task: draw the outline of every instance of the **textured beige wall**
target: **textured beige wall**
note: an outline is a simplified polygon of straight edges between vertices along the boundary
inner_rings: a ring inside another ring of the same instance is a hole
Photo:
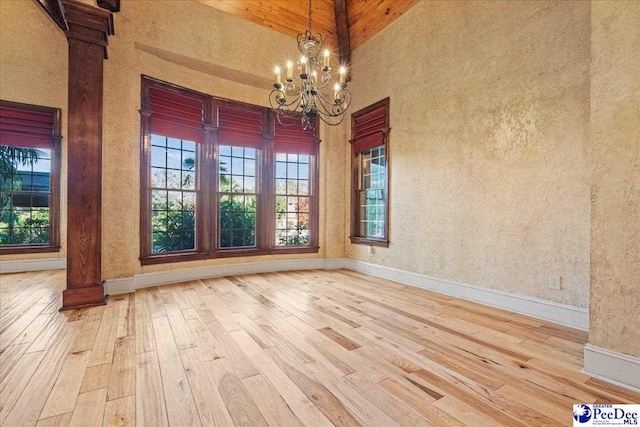
[[[263,90],[191,69],[159,58],[135,47],[136,43],[194,60],[202,68],[207,64],[238,70],[242,75],[251,74],[270,82],[273,66],[296,54],[296,40],[190,0],[181,1],[178,8],[174,2],[123,0],[121,12],[114,15],[116,34],[109,39],[109,59],[105,62],[103,160],[103,279],[126,277],[143,272],[188,268],[210,265],[283,259],[344,256],[344,242],[342,236],[344,201],[340,193],[326,191],[344,180],[343,138],[330,138],[337,130],[321,128],[321,160],[320,253],[316,254],[225,259],[141,267],[139,260],[139,168],[140,160],[139,141],[140,75],[144,74],[210,94],[256,104],[267,105],[268,83]],[[67,44],[64,36],[32,0],[1,1],[0,5],[2,66],[0,76],[2,99],[47,105],[63,109],[64,132],[66,136],[67,82]],[[3,256],[2,260],[17,259],[49,258],[52,254]],[[63,177],[66,177],[66,162],[63,162]],[[82,0],[88,4],[95,5],[95,0]],[[63,237],[67,223],[62,221]],[[62,204],[66,204],[65,188]]]
[[[213,95],[267,106],[268,86],[262,90],[198,71],[192,70],[137,49],[136,43],[173,53],[196,60],[213,64],[264,77],[270,78],[274,65],[284,63],[288,55],[294,55],[297,50],[294,39],[190,0],[180,2],[180,8],[169,2],[123,0],[121,12],[114,15],[116,35],[110,38],[109,59],[105,64],[104,169],[103,188],[103,279],[127,277],[137,273],[232,263],[329,256],[343,257],[342,221],[343,203],[342,196],[328,195],[326,183],[343,181],[343,153],[340,145],[343,140],[333,140],[322,132],[321,159],[321,205],[320,254],[222,259],[141,267],[139,260],[139,141],[140,75],[144,74]],[[327,210],[326,202],[337,203]]]
[[[640,357],[640,330],[638,326],[640,318],[640,1],[599,1],[592,4],[591,20],[592,24],[591,45],[592,57],[591,82],[591,161],[592,168],[591,257],[590,344]]]
[[[584,307],[588,306],[589,269],[589,109],[590,11],[589,2],[571,1],[483,1],[463,2],[421,1],[379,34],[353,52],[353,112],[390,95],[391,204],[389,249],[377,248],[371,257],[364,246],[347,244],[348,257],[462,282]],[[562,291],[546,288],[550,275],[562,276]],[[344,227],[348,236],[348,211]]]
[[[15,0],[11,1],[1,0],[0,5],[0,99],[17,102],[40,105],[62,109],[62,167],[63,173],[61,181],[61,240],[62,248],[61,252],[23,255],[2,255],[0,260],[66,257],[66,154],[68,57],[66,39],[63,33],[33,0]]]

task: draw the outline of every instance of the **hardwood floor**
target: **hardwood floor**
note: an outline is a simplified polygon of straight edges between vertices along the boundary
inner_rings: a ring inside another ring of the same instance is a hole
[[[587,333],[349,271],[341,270],[259,274],[202,280],[144,289],[132,294],[112,297],[106,306],[58,313],[66,272],[56,271],[1,275],[0,280],[0,421],[3,426],[273,426],[369,425],[374,426],[571,426],[573,403],[640,402],[639,395],[592,378],[580,372]]]

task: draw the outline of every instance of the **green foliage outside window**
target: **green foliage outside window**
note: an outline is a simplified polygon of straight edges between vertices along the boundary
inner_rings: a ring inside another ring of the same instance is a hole
[[[195,241],[195,205],[186,204],[181,200],[170,200],[153,200],[152,205],[153,212],[158,212],[152,216],[153,244],[153,253],[182,251]],[[247,197],[247,201],[242,201],[236,196],[222,196],[220,202],[220,211],[228,213],[220,216],[220,230],[241,229],[255,229],[256,197]],[[255,245],[255,230],[252,235],[244,236],[240,241],[238,237],[223,232],[220,237],[220,247],[247,246]],[[226,170],[221,164],[220,180],[223,187],[230,187],[233,192],[240,192],[241,188],[235,185],[232,186],[229,177],[225,174]],[[182,166],[186,170],[193,170],[195,166],[194,158],[185,158]],[[189,186],[193,184],[187,181],[192,179],[190,174],[183,178],[183,186]]]
[[[46,157],[47,153],[41,150],[6,146],[0,146],[0,245],[24,245],[45,244],[49,243],[49,234],[50,216],[48,204],[48,192],[34,192],[31,181],[34,177],[33,170],[34,166],[41,158]],[[49,172],[43,174],[47,181],[49,178]],[[24,182],[26,177],[30,179],[28,183]],[[15,203],[19,198],[22,203]],[[40,203],[33,203],[36,199]]]

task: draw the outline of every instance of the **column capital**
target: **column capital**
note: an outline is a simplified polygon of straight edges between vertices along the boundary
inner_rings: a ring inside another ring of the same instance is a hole
[[[84,4],[74,0],[63,0],[62,3],[65,13],[65,17],[69,28],[65,33],[70,43],[73,40],[100,46],[104,49],[104,58],[107,59],[108,36],[114,35],[113,16],[111,12]]]

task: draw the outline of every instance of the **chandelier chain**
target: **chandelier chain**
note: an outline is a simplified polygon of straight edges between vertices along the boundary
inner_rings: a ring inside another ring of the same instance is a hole
[[[308,29],[311,34],[312,24],[312,0],[309,0],[308,5],[309,20]]]

